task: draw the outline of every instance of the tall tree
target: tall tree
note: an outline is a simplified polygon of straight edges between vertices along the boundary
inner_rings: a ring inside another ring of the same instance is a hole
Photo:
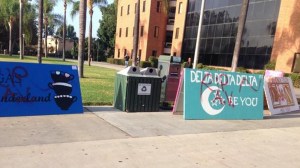
[[[47,41],[48,31],[48,27],[49,25],[55,27],[53,26],[60,25],[61,25],[63,19],[61,15],[53,13],[53,11],[55,4],[57,0],[44,0],[44,15],[45,35],[45,53],[45,57],[47,57],[48,52]]]
[[[89,27],[89,32],[88,49],[88,63],[89,67],[91,65],[92,51],[92,23],[93,13],[93,9],[94,5],[98,5],[107,4],[107,1],[105,0],[88,0],[88,4],[87,4],[89,11],[90,20]]]
[[[84,69],[84,47],[85,39],[86,21],[86,14],[87,0],[80,0],[79,5],[79,37],[78,54],[78,63],[79,73],[79,77],[82,78],[84,77],[83,73]]]
[[[243,0],[241,11],[240,15],[239,20],[238,30],[236,40],[234,51],[232,62],[231,71],[234,72],[235,72],[237,67],[239,54],[241,45],[242,36],[246,20],[247,13],[249,4],[249,0]]]
[[[136,5],[137,3],[136,8],[134,27],[134,31],[133,48],[133,59],[132,66],[137,66],[137,55],[138,51],[139,35],[139,27],[140,11],[140,0],[135,0],[137,1],[136,3]]]
[[[66,21],[66,17],[67,3],[73,3],[73,0],[64,0],[64,12],[63,27],[63,37],[62,35],[63,39],[63,56],[62,60],[65,61],[65,45],[66,31],[66,23],[67,25]]]
[[[9,54],[11,57],[12,53],[12,32],[15,22],[16,22],[19,10],[19,4],[17,0],[1,0],[0,3],[0,10],[2,14],[2,18],[4,21],[4,23],[9,23],[4,25],[7,27],[8,24],[9,30]]]
[[[42,39],[43,23],[43,4],[44,4],[43,0],[39,0],[39,9],[38,24],[38,44],[37,55],[38,63],[40,63],[41,65],[42,61]]]
[[[138,52],[139,36],[139,30],[140,24],[139,26],[140,20],[140,0],[136,0],[136,7],[134,27],[134,31],[133,46],[133,60],[132,64],[133,66],[137,66],[137,56]],[[169,4],[169,0],[164,0],[162,1],[163,5],[163,12],[166,13],[168,12]],[[118,0],[115,1],[118,3]]]
[[[37,16],[36,10],[36,6],[30,3],[26,3],[25,2],[24,7],[23,26],[23,32],[25,35],[25,43],[27,44],[36,45],[37,43],[37,23],[36,19],[38,15]]]
[[[107,53],[107,55],[113,55],[114,53],[115,40],[116,24],[117,17],[116,14],[116,5],[114,4],[109,4],[111,5],[99,7],[102,14],[102,20],[98,21],[100,22],[100,26],[97,32],[97,34],[99,38],[98,43],[103,51],[104,49]]]
[[[69,25],[68,25],[66,29],[66,38],[75,39],[76,37],[76,33],[74,27],[75,26]],[[56,32],[56,35],[62,37],[63,35],[63,25],[59,27]]]

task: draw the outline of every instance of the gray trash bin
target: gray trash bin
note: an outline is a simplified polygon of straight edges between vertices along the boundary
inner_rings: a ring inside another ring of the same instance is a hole
[[[160,98],[161,86],[161,78],[157,74],[157,70],[153,68],[147,68],[140,71],[139,67],[127,67],[127,68],[117,73],[115,81],[114,107],[120,110],[130,112],[150,112],[159,111]]]

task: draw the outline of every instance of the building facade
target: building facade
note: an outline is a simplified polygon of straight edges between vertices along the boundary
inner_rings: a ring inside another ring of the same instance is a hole
[[[59,37],[55,36],[48,36],[47,39],[47,43],[48,43],[47,45],[48,53],[54,54],[57,53],[62,54],[63,50],[63,39]],[[70,39],[66,39],[65,44],[65,51],[71,51],[74,46],[74,40]],[[43,45],[42,47],[44,52],[45,50],[45,38],[43,38]]]
[[[250,69],[262,69],[266,64],[272,60],[276,61],[276,69],[286,72],[291,72],[295,63],[295,55],[300,52],[299,38],[300,36],[300,23],[297,18],[300,16],[300,12],[296,10],[300,5],[300,0],[250,0],[246,21],[241,44],[238,65]],[[157,56],[163,54],[179,56],[184,60],[194,57],[195,48],[202,0],[185,0],[169,1],[168,14],[164,13],[157,13],[157,7],[160,0],[141,0],[141,10],[144,8],[142,4],[146,2],[146,12],[141,12],[140,23],[140,27],[144,25],[144,35],[140,39],[139,46],[140,50],[145,50],[141,54],[141,60],[145,60],[152,55]],[[206,0],[204,8],[203,23],[201,29],[200,41],[199,62],[208,65],[230,67],[232,60],[241,6],[243,0]],[[125,29],[134,23],[134,16],[128,16],[123,12],[124,17],[120,16],[121,11],[129,8],[128,5],[133,6],[136,0],[119,0],[115,58],[123,58],[125,51],[130,51],[132,47],[133,38],[127,38],[120,36],[121,29]],[[153,27],[159,26],[160,38],[153,38]]]

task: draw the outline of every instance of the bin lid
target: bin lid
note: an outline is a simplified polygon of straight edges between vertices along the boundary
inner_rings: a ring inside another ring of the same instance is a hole
[[[128,66],[128,67],[116,73],[119,74],[127,76],[142,76],[140,70],[140,68],[138,67]]]
[[[141,70],[141,74],[145,77],[151,77],[158,78],[159,77],[158,74],[158,70],[156,68],[146,67],[148,68],[144,68]]]

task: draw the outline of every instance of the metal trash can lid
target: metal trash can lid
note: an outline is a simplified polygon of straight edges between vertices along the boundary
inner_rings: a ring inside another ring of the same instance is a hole
[[[140,70],[140,69],[141,68],[137,67],[130,66],[116,73],[119,74],[126,76],[142,76]]]

